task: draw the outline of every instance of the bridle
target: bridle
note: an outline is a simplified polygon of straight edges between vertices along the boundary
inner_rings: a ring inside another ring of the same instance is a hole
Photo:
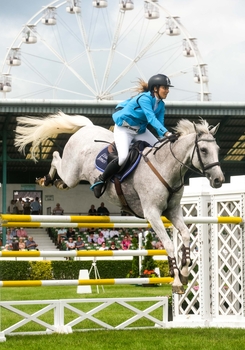
[[[200,164],[202,170],[202,174],[205,175],[206,175],[206,170],[207,170],[215,166],[220,166],[220,162],[216,162],[209,164],[205,166],[203,163],[202,158],[200,153],[200,149],[198,145],[198,142],[204,141],[207,142],[215,142],[215,139],[213,139],[211,140],[202,138],[198,139],[198,135],[196,134],[195,142],[195,146],[194,146],[192,155],[191,160],[192,165],[193,165],[192,161],[194,156],[195,150],[196,150],[198,158],[198,160]]]
[[[162,140],[157,142],[146,154],[143,154],[143,158],[148,165],[155,174],[163,184],[168,190],[170,194],[170,199],[172,195],[173,194],[179,191],[183,186],[184,185],[182,173],[182,167],[184,167],[198,174],[202,173],[202,175],[206,176],[206,170],[207,170],[215,166],[220,166],[220,162],[216,162],[206,165],[203,163],[198,143],[202,141],[211,142],[215,142],[215,138],[211,140],[202,138],[198,139],[198,134],[196,134],[195,140],[195,144],[193,150],[191,158],[191,164],[194,168],[193,161],[195,150],[197,153],[198,161],[199,161],[202,171],[198,171],[185,164],[176,157],[173,151],[172,147],[172,143],[166,138]],[[170,144],[170,150],[173,157],[181,164],[180,171],[180,175],[181,185],[176,188],[171,188],[158,171],[152,164],[147,156],[154,149],[153,155],[154,154],[155,155],[159,149],[163,147],[168,141]],[[156,146],[160,141],[161,145],[160,146]]]

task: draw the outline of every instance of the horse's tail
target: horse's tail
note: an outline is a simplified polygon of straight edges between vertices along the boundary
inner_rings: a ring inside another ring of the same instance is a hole
[[[93,124],[89,119],[83,116],[76,115],[72,116],[67,115],[60,111],[56,115],[51,115],[45,118],[17,117],[17,123],[15,141],[15,145],[19,151],[25,153],[25,148],[27,144],[32,143],[32,146],[30,150],[32,159],[37,160],[36,156],[40,151],[38,147],[50,137],[56,138],[57,134],[66,133],[72,134],[79,130],[82,127]]]

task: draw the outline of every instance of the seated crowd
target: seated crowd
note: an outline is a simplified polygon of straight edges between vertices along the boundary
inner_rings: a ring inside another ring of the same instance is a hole
[[[141,229],[110,229],[105,229],[83,228],[79,230],[76,230],[72,228],[66,229],[56,229],[57,235],[57,247],[61,250],[116,250],[120,249],[123,250],[134,249],[132,242],[134,237],[138,243],[138,233],[142,232],[143,241],[142,244],[144,247],[144,240],[146,235],[148,231],[143,232]],[[164,249],[163,245],[158,239],[154,231],[152,229],[153,242],[152,240],[153,249]]]
[[[34,241],[32,236],[29,236],[24,228],[12,228],[7,230],[6,240],[6,244],[2,248],[2,250],[9,251],[14,250],[12,251],[27,250],[38,250],[38,244]]]
[[[116,250],[120,249],[122,250],[135,249],[132,244],[133,237],[138,243],[138,233],[142,232],[143,239],[142,246],[144,246],[145,233],[141,230],[133,229],[118,229],[120,230],[112,229],[85,229],[75,230],[72,228],[65,229],[57,229],[57,247],[61,250],[88,250],[92,249],[103,250]],[[6,244],[2,248],[2,250],[38,250],[38,244],[34,241],[32,236],[28,236],[26,230],[22,228],[16,228],[12,229],[7,229]],[[153,238],[152,246],[153,244],[153,249],[164,249],[163,245],[158,239],[153,230],[152,232]]]

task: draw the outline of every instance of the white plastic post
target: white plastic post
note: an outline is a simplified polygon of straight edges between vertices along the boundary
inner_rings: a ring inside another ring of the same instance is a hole
[[[92,290],[90,285],[86,286],[78,286],[77,289],[77,293],[79,294],[88,293],[92,293]],[[87,269],[84,269],[79,271],[79,279],[89,279],[89,274]]]

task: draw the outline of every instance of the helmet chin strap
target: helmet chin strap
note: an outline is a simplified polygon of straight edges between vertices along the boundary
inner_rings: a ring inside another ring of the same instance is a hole
[[[159,87],[156,87],[157,90],[156,91],[154,87],[154,95],[157,96],[158,99],[162,100],[162,99],[159,94]]]

